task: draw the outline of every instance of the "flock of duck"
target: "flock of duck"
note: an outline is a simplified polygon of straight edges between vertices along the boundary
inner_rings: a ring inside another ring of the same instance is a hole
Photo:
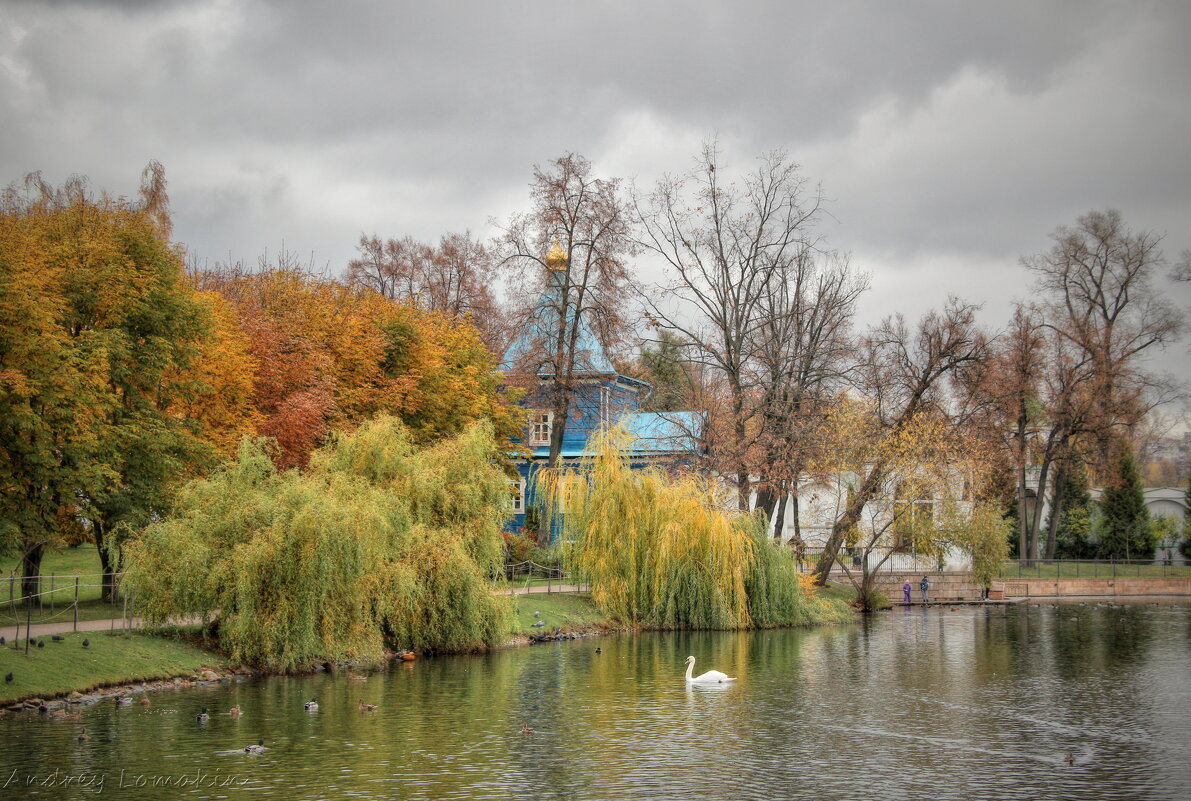
[[[266,750],[265,741],[262,737],[257,743],[246,746],[241,750],[247,753],[261,753]],[[80,714],[66,714],[64,710],[60,709],[52,713],[53,717],[69,721],[80,721]],[[209,708],[204,706],[196,716],[197,723],[208,723],[212,717]],[[309,701],[304,702],[303,706],[306,712],[316,712],[320,708],[316,697],[312,697]],[[115,698],[116,705],[122,707],[132,705],[132,699],[126,695],[122,695]],[[358,704],[359,711],[368,712],[376,710],[379,705],[366,703],[361,699]],[[77,736],[78,742],[87,742],[91,738],[85,725]],[[237,705],[230,708],[226,714],[233,718],[239,718],[242,714],[241,708]],[[138,702],[143,708],[152,705],[149,697],[142,697]],[[366,677],[350,676],[353,681],[366,681]]]

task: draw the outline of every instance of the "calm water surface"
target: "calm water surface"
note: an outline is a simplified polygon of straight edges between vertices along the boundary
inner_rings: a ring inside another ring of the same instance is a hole
[[[92,740],[76,742],[79,725],[11,713],[0,721],[0,798],[375,799],[1191,799],[1191,605],[1098,606],[1093,603],[989,608],[899,610],[853,626],[773,632],[649,634],[536,646],[480,656],[422,660],[358,682],[326,675],[270,679],[153,694],[149,709],[99,704],[82,712]],[[715,668],[740,678],[723,689],[686,689],[682,659],[697,655],[696,672]],[[269,750],[257,756],[237,750],[264,737]],[[202,706],[211,707],[211,722],[199,725],[194,717]],[[307,714],[302,703],[317,695],[321,710]],[[359,700],[380,705],[376,712],[358,712]],[[236,703],[245,711],[239,720],[225,714]]]

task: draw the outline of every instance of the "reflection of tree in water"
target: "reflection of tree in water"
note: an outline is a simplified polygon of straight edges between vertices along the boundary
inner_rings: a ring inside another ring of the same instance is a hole
[[[1129,605],[1096,610],[1099,614],[1094,616],[1100,623],[1100,636],[1102,641],[1106,664],[1110,666],[1119,666],[1143,661],[1154,637],[1154,615],[1147,607],[1135,605]]]
[[[1100,626],[1093,611],[1100,611],[1071,605],[1062,605],[1048,616],[1047,627],[1053,647],[1053,663],[1056,670],[1066,681],[1087,676],[1101,665],[1101,655]]]

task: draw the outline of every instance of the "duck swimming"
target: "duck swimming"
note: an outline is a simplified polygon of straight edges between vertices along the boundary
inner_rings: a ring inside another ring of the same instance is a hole
[[[197,721],[201,723],[208,721],[210,717],[208,713],[208,707],[203,707],[201,712],[197,716]]]
[[[304,704],[304,709],[308,711],[317,711],[319,707],[317,699],[312,697],[312,699]]]
[[[257,744],[249,745],[242,750],[247,753],[261,753],[267,749],[264,745],[264,738],[259,739]]]

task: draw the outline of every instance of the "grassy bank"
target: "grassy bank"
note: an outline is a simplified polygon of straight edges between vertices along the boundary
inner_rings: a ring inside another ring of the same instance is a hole
[[[176,637],[142,633],[128,636],[91,632],[63,635],[64,641],[54,643],[49,636],[43,638],[45,648],[32,647],[26,655],[22,641],[18,650],[11,643],[0,649],[0,674],[13,673],[13,681],[0,684],[0,702],[27,697],[45,697],[107,685],[194,674],[206,667],[216,669],[229,667],[228,661],[216,653]],[[84,639],[89,639],[89,648],[81,646]]]
[[[850,584],[846,584],[834,582],[829,582],[823,587],[817,590],[820,597],[842,601],[844,603],[850,603],[856,599],[857,595],[856,588]]]
[[[550,593],[512,596],[516,615],[515,633],[525,635],[544,632],[551,633],[557,628],[566,631],[615,627],[616,623],[610,620],[593,605],[588,594]],[[544,622],[543,626],[534,628],[533,623]]]

